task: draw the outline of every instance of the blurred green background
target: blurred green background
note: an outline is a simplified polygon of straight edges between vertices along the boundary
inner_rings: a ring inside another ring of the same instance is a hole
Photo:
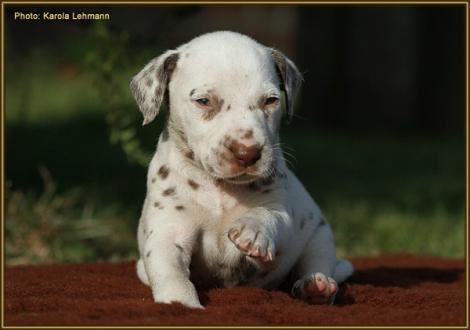
[[[137,257],[136,230],[145,191],[146,165],[164,123],[165,114],[149,126],[141,127],[141,116],[127,88],[131,78],[153,57],[204,32],[225,29],[247,33],[263,43],[279,48],[297,63],[306,78],[293,122],[282,127],[282,138],[290,165],[323,210],[334,229],[339,254],[348,256],[403,252],[451,257],[464,257],[465,229],[465,171],[464,6],[299,6],[205,5],[82,7],[61,6],[51,7],[6,5],[5,20],[5,223],[5,256],[7,265],[132,259]],[[46,12],[78,11],[111,13],[110,21],[20,21],[12,19],[15,11]]]

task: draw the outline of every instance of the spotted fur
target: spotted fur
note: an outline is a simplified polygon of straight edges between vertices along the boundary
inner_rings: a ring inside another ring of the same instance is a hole
[[[169,174],[170,171],[169,168],[164,165],[162,165],[159,169],[158,174],[163,180],[167,178]]]
[[[163,197],[164,196],[171,196],[175,195],[176,191],[176,188],[175,187],[171,187],[166,189],[162,192]]]
[[[193,179],[188,179],[188,183],[190,187],[194,190],[197,190],[199,188],[199,184],[192,180]]]
[[[328,280],[331,285],[345,280],[353,272],[350,263],[336,258],[333,235],[318,206],[287,166],[282,155],[278,131],[283,111],[279,99],[285,94],[287,114],[292,117],[294,103],[302,78],[295,64],[279,51],[262,45],[250,38],[233,32],[217,32],[201,36],[173,50],[169,50],[151,61],[132,79],[131,90],[147,124],[155,118],[164,99],[168,100],[169,110],[167,120],[158,142],[157,149],[149,165],[147,192],[137,233],[140,258],[136,266],[138,275],[142,282],[151,286],[154,301],[162,303],[179,302],[189,307],[202,308],[194,283],[226,286],[243,285],[271,288],[276,288],[291,274],[295,282],[292,288],[294,294],[301,298],[309,298],[302,284],[314,275]],[[210,102],[199,102],[199,98],[207,98]],[[334,294],[329,294],[327,301],[334,299]]]

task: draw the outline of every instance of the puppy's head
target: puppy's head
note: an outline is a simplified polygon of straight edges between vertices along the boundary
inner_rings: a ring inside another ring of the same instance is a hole
[[[278,143],[278,132],[281,115],[281,93],[285,91],[287,114],[292,117],[294,103],[302,78],[294,63],[277,50],[263,46],[247,36],[231,32],[215,32],[200,36],[174,50],[169,51],[151,61],[132,80],[131,89],[144,117],[144,124],[151,122],[157,115],[164,96],[168,91],[170,108],[169,129],[175,134],[194,160],[214,177],[233,183],[246,183],[270,175],[280,154]]]

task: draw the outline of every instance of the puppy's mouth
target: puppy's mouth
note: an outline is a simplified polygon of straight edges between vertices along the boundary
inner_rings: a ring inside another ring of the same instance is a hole
[[[242,173],[235,176],[222,178],[225,181],[232,184],[247,184],[256,180],[259,179],[260,176],[247,173]]]
[[[268,168],[265,170],[260,171],[259,167],[257,168],[253,167],[253,168],[248,167],[243,169],[238,168],[235,174],[230,174],[222,173],[220,174],[213,170],[208,172],[211,176],[217,180],[221,180],[228,183],[236,185],[241,185],[248,184],[261,178],[265,177],[271,170]]]
[[[222,181],[230,184],[239,185],[248,184],[266,176],[270,174],[276,163],[275,158],[269,153],[267,152],[261,155],[256,161],[250,164],[236,159],[231,155],[222,154],[222,158],[217,158],[212,162],[201,162],[202,166],[209,175],[219,182]]]

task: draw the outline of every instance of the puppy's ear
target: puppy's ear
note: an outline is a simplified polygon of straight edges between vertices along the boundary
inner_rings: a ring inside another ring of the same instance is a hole
[[[177,52],[170,50],[150,61],[138,74],[134,76],[130,84],[131,91],[144,117],[143,124],[144,126],[154,120],[158,113],[166,91],[169,82],[172,74],[176,67],[180,55]]]
[[[287,108],[287,112],[289,120],[291,120],[293,115],[294,107],[295,100],[303,80],[302,76],[297,68],[294,63],[283,54],[279,51],[275,49],[271,49],[271,54],[276,67],[277,72],[282,84],[281,89],[285,91]]]

